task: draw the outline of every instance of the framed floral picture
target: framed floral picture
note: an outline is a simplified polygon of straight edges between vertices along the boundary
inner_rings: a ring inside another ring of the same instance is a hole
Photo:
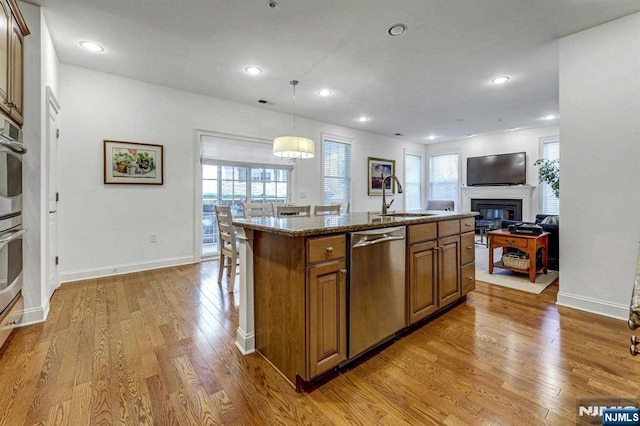
[[[104,140],[104,184],[143,184],[162,185],[164,170],[163,146],[154,144],[131,142]]]
[[[368,157],[368,195],[382,195],[383,188],[382,187],[382,182],[386,176],[395,174],[395,160],[388,160],[377,158]],[[386,181],[385,188],[386,194],[391,194],[395,193],[395,183],[393,179],[389,179]]]

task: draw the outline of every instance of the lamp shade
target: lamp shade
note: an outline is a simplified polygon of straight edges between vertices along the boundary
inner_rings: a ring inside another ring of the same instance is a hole
[[[314,157],[315,151],[315,144],[313,140],[306,138],[291,136],[275,137],[273,144],[273,154],[280,157],[287,158],[297,158],[308,159]]]

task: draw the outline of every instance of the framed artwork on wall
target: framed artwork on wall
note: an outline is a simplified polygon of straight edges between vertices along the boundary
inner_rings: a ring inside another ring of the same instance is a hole
[[[104,140],[104,156],[103,160],[104,174],[104,184],[143,184],[162,185],[164,170],[163,146],[154,144],[131,142]]]
[[[395,174],[395,160],[387,160],[378,158],[368,157],[368,195],[382,195],[383,187],[382,189],[382,184],[384,177]],[[386,183],[385,188],[386,194],[395,194],[395,183],[393,179],[389,179]]]

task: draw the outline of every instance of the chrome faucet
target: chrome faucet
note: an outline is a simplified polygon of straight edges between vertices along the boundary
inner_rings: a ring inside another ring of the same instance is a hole
[[[393,199],[389,205],[386,204],[386,193],[385,188],[387,179],[391,178],[395,180],[398,186],[398,193],[403,193],[403,189],[398,179],[395,175],[387,175],[387,176],[383,178],[382,185],[382,207],[381,214],[387,214],[387,210],[393,202]]]

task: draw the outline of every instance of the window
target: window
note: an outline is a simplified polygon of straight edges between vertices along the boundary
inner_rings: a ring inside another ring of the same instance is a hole
[[[542,189],[541,193],[542,199],[542,212],[546,214],[559,214],[559,199],[554,194],[549,184],[543,183],[541,185]],[[548,138],[544,138],[540,141],[542,145],[541,149],[543,158],[550,160],[559,160],[559,141],[557,137],[552,137]]]
[[[242,204],[246,202],[263,202],[284,203],[288,201],[288,189],[290,168],[264,168],[260,166],[240,166],[221,162],[217,164],[213,161],[203,159],[202,172],[202,209],[203,219],[202,223],[203,249],[203,254],[211,254],[219,252],[215,205],[230,205],[234,217],[242,217],[243,213]]]
[[[455,205],[454,210],[458,210],[459,188],[459,157],[458,153],[442,154],[430,156],[429,199],[440,200],[453,200]]]
[[[323,135],[323,174],[324,204],[329,204],[332,202],[338,202],[342,203],[351,201],[351,141],[347,139],[331,136]]]
[[[405,151],[404,162],[404,166],[405,174],[404,178],[405,202],[405,210],[421,210],[423,205],[421,197],[422,193],[422,155],[408,152]]]
[[[290,174],[293,169],[293,164],[275,157],[272,152],[272,141],[236,135],[208,132],[199,133],[201,168],[202,192],[202,237],[201,254],[206,255],[216,254],[219,250],[217,224],[215,214],[215,205],[230,205],[234,217],[242,217],[243,213],[242,204],[246,202],[284,203],[288,201]]]

